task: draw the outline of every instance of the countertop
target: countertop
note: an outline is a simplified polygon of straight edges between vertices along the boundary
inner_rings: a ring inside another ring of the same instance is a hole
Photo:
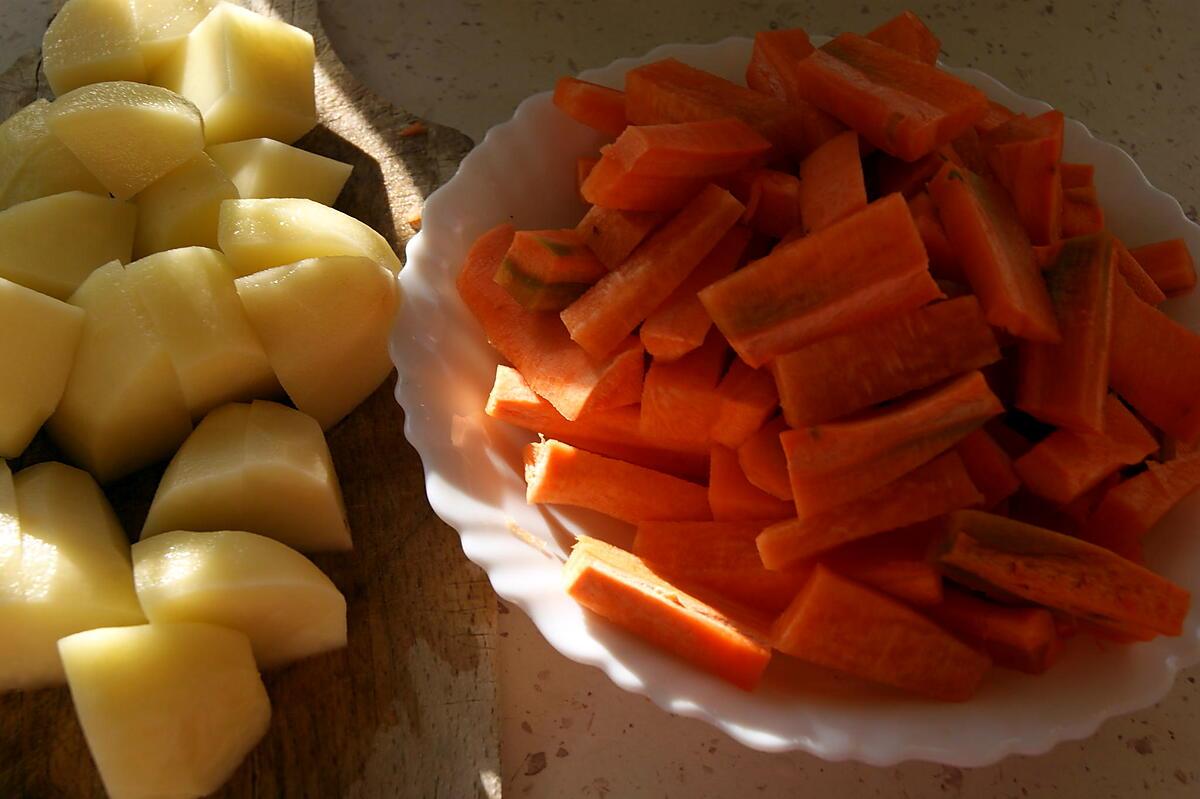
[[[794,797],[798,796],[897,797],[1193,797],[1200,796],[1200,694],[1197,667],[1181,675],[1169,696],[1156,707],[1107,723],[1088,741],[1064,744],[1042,757],[1017,757],[983,769],[958,769],[918,763],[883,769],[847,763],[828,763],[804,754],[768,755],[745,749],[701,722],[669,716],[642,698],[617,690],[600,671],[565,660],[545,643],[522,611],[502,604],[498,632],[504,797]],[[790,2],[774,0],[641,0],[542,2],[535,0],[328,0],[323,15],[331,39],[348,66],[378,93],[417,114],[458,128],[477,140],[527,95],[550,88],[555,78],[673,41],[705,42],[770,27],[802,26],[813,32],[869,29],[905,6],[873,2]],[[943,60],[984,70],[1020,93],[1046,100],[1133,155],[1153,184],[1175,196],[1194,221],[1200,201],[1200,4],[1192,0],[966,0],[960,3],[913,0],[906,4],[924,18],[943,40]],[[6,0],[0,20],[0,69],[38,42],[54,0]]]

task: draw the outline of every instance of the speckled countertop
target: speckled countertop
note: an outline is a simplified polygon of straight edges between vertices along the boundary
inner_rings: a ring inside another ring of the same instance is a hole
[[[922,15],[942,38],[945,60],[985,70],[1021,94],[1044,99],[1132,153],[1153,184],[1177,197],[1193,220],[1200,201],[1200,8],[1198,0],[966,0],[960,3],[913,0],[901,6],[869,0],[815,2],[766,0],[567,0],[560,2],[501,0],[325,0],[324,17],[330,37],[347,64],[381,95],[422,116],[459,128],[477,140],[527,95],[551,87],[554,78],[673,41],[705,42],[769,27],[802,26],[816,33],[869,28],[906,5]],[[1171,694],[1155,708],[1107,723],[1087,742],[1063,744],[1042,758],[1013,758],[986,769],[960,769],[913,763],[887,769],[830,763],[803,754],[767,755],[743,748],[700,722],[668,716],[642,698],[619,691],[597,670],[568,661],[549,648],[521,611],[501,606],[499,651],[504,795],[514,797],[789,797],[1043,797],[1095,799],[1137,796],[1200,797],[1200,668],[1182,674]],[[37,43],[54,0],[0,0],[0,68]]]

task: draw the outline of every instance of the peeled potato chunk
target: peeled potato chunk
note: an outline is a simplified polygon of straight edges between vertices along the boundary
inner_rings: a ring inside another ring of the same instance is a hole
[[[63,673],[56,646],[58,639],[76,632],[104,626],[137,625],[145,622],[134,588],[128,541],[105,496],[88,473],[57,463],[42,463],[19,472],[14,479],[0,461],[0,653],[0,690],[24,689],[62,682]]]
[[[81,309],[0,278],[0,457],[14,458],[20,455],[58,405],[72,367],[85,316]]]
[[[71,304],[83,309],[86,314],[75,362],[58,408],[47,424],[48,432],[60,448],[105,484],[170,455],[191,431],[191,418],[167,349],[155,330],[122,265],[114,261],[96,270],[70,299]]]
[[[151,76],[152,82],[175,91],[191,100],[203,113],[208,143],[220,143],[265,136],[290,144],[316,125],[314,81],[315,49],[313,39],[306,31],[228,3],[221,3],[192,30],[183,44],[162,62]]]
[[[211,145],[206,152],[235,184],[241,198],[304,198],[332,206],[352,171],[352,165],[319,155],[267,138],[257,138],[248,140]]]
[[[0,211],[0,276],[24,286],[59,299],[67,299],[97,267],[114,260],[128,262],[131,256],[137,212],[132,204],[80,191],[71,191],[27,201]]]
[[[270,537],[302,552],[348,550],[352,547],[343,498],[328,446],[319,425],[303,413],[273,402],[257,401],[251,404],[233,403],[216,409],[201,422],[170,463],[160,483],[141,534],[142,541],[169,531],[243,530]]]
[[[132,0],[67,0],[47,28],[42,42],[42,68],[56,95],[61,95],[84,85],[107,81],[146,81],[147,75],[140,45],[136,14]]]
[[[216,6],[218,0],[132,0],[135,8],[139,43],[142,56],[147,71],[151,72],[180,46],[194,27]]]
[[[248,320],[234,286],[234,275],[221,252],[203,247],[189,247],[160,252],[127,265],[125,273],[161,340],[177,375],[184,399],[194,419],[202,417],[215,407],[231,401],[278,396],[282,392],[262,346]]]
[[[74,707],[106,791],[112,799],[160,799],[164,797],[200,797],[212,793],[226,781],[267,730],[271,711],[268,697],[254,661],[249,641],[242,632],[208,624],[179,623],[90,630],[64,638],[58,643]]]
[[[54,102],[48,115],[48,127],[101,182],[118,199],[127,199],[200,153],[204,146],[203,122],[197,108],[182,97],[164,88],[125,81],[115,81],[88,85],[70,92]]]
[[[238,294],[278,379],[298,409],[316,419],[325,430],[332,427],[372,393],[388,375],[393,367],[388,351],[388,338],[400,296],[394,276],[372,259],[360,257],[326,257],[306,260],[241,277],[236,282]]]
[[[331,580],[305,556],[276,540],[242,531],[191,532],[173,531],[134,544],[133,551],[135,585],[141,605],[151,623],[191,621],[212,623],[241,631],[249,637],[259,668],[273,668],[319,653],[343,647],[346,643],[346,601]]]
[[[400,261],[386,240],[366,224],[337,210],[307,199],[243,199],[226,201],[221,207],[218,238],[220,245],[239,276],[307,259],[328,256],[363,256],[372,259],[395,274],[401,269]]]
[[[150,254],[182,247],[198,246],[216,248],[220,205],[224,200],[237,198],[239,194],[236,187],[207,155],[200,153],[142,190],[135,199],[138,210],[138,221],[134,244],[134,256],[140,258]]]
[[[51,104],[42,98],[24,107],[0,124],[0,210],[25,201],[59,193],[78,190],[95,194],[107,195],[107,190],[83,165],[75,155],[50,133],[45,120]]]

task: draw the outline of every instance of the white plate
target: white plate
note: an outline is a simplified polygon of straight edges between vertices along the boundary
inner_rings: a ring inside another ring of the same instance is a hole
[[[576,196],[574,159],[594,153],[602,139],[553,108],[549,92],[522,101],[511,120],[493,128],[462,163],[455,177],[426,201],[422,232],[407,245],[408,264],[399,277],[407,297],[391,343],[400,378],[395,395],[407,414],[405,432],[422,457],[432,509],[460,533],[465,554],[486,571],[498,595],[526,611],[549,643],[568,658],[600,667],[622,688],[647,696],[669,712],[704,719],[747,746],[767,751],[800,749],[830,760],[853,759],[881,766],[916,758],[959,766],[980,766],[1013,754],[1040,754],[1061,741],[1086,737],[1108,718],[1152,705],[1167,693],[1178,670],[1200,660],[1200,608],[1192,607],[1181,636],[1133,646],[1111,646],[1077,636],[1052,671],[1036,678],[996,668],[974,700],[963,704],[940,704],[869,688],[776,657],[761,688],[751,694],[732,688],[581,610],[560,588],[559,562],[510,533],[514,524],[540,538],[552,552],[562,554],[572,532],[581,531],[628,543],[630,529],[593,513],[528,507],[519,467],[521,447],[532,435],[489,420],[481,412],[498,360],[456,294],[453,280],[474,237],[504,221],[528,229],[574,225],[584,210]],[[1134,162],[1118,148],[1093,138],[1081,123],[1067,122],[1065,157],[1097,165],[1097,186],[1113,231],[1132,245],[1173,237],[1186,237],[1193,253],[1200,254],[1200,228],[1188,222],[1176,200],[1150,186]],[[665,45],[638,59],[622,59],[580,77],[620,88],[628,68],[670,56],[740,82],[751,51],[750,39],[731,38],[709,45]],[[1187,588],[1200,586],[1199,497],[1177,509],[1154,535],[1147,554],[1152,565]],[[1016,111],[1037,114],[1050,106],[1019,96],[977,70],[949,69]],[[1191,327],[1200,322],[1200,298],[1171,302],[1170,311]]]

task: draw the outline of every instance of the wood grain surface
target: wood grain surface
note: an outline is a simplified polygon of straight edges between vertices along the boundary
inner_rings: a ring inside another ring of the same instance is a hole
[[[499,797],[499,751],[495,671],[495,598],[483,574],[463,557],[457,534],[434,516],[426,499],[420,460],[403,436],[403,413],[392,396],[394,375],[328,436],[343,487],[355,543],[354,553],[314,557],[349,599],[349,648],[263,675],[274,707],[269,733],[218,796],[233,797]],[[317,52],[316,92],[320,124],[297,145],[354,165],[354,171],[336,206],[383,232],[401,257],[424,197],[449,178],[473,143],[455,130],[427,123],[427,133],[407,138],[397,134],[416,119],[370,93],[351,76],[332,49],[320,23],[315,0],[244,0],[242,4],[305,28],[314,34]],[[0,696],[0,797],[92,797],[104,794],[64,688]],[[0,77],[0,119],[39,96],[50,97],[37,53],[30,53]],[[110,486],[108,493],[128,531],[139,530],[164,465],[157,465]],[[60,457],[43,435],[12,468]]]

